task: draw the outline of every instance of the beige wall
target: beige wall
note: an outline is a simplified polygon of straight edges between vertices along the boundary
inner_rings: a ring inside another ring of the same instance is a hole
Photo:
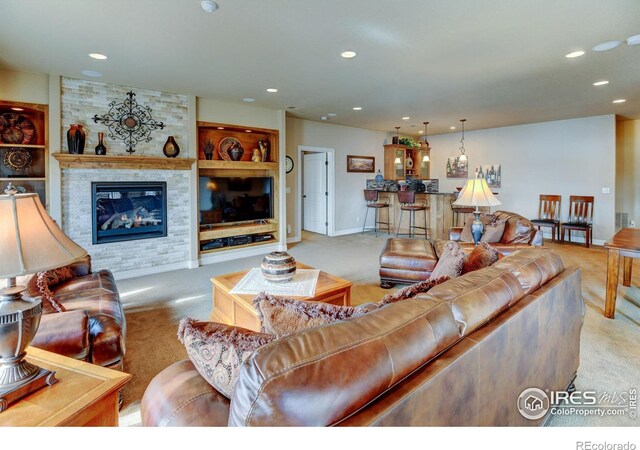
[[[617,150],[616,165],[616,212],[625,212],[629,214],[628,219],[630,223],[632,220],[637,227],[640,221],[640,120],[617,121],[616,134],[617,139],[616,146]]]
[[[221,123],[233,125],[251,126],[261,128],[278,129],[281,127],[279,116],[280,111],[247,105],[238,104],[207,98],[197,97],[197,109],[196,116],[198,121],[203,121]]]
[[[0,99],[3,100],[43,104],[49,104],[49,88],[48,75],[23,72],[18,72],[0,69]]]
[[[516,212],[528,217],[536,217],[539,194],[562,194],[562,218],[567,219],[569,195],[594,195],[594,241],[608,239],[614,232],[614,219],[616,191],[616,131],[615,116],[608,115],[465,132],[465,146],[469,161],[469,170],[472,177],[475,166],[482,164],[502,164],[502,188],[495,189],[502,204],[495,208]],[[431,154],[431,177],[440,179],[440,192],[451,192],[458,186],[463,186],[465,179],[446,179],[446,157],[458,155],[460,132],[443,135],[430,136]],[[610,194],[602,194],[602,188],[610,188]]]
[[[294,160],[294,170],[286,176],[290,191],[287,195],[287,222],[291,227],[291,232],[287,236],[294,239],[298,238],[296,230],[298,230],[296,197],[297,193],[297,173],[300,167],[297,157],[298,146],[305,146],[331,148],[335,149],[335,229],[336,235],[351,233],[362,227],[364,218],[363,197],[362,191],[365,187],[365,179],[373,178],[376,174],[347,173],[346,168],[347,155],[356,155],[375,156],[376,170],[383,170],[383,145],[390,142],[392,133],[382,132],[291,118],[286,118],[287,134],[286,154]]]

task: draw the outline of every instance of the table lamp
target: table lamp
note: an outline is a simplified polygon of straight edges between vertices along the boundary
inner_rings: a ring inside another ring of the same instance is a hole
[[[22,298],[22,293],[27,288],[23,286],[16,286],[16,277],[64,266],[86,255],[86,251],[67,237],[46,212],[37,194],[20,194],[9,184],[4,195],[0,195],[0,277],[8,280],[5,287],[0,290],[0,412],[4,411],[11,403],[47,385],[55,384],[56,380],[53,372],[38,367],[25,360],[25,350],[35,335],[39,325],[42,311],[41,299]]]
[[[479,207],[483,206],[488,207],[500,205],[501,203],[493,194],[484,178],[477,178],[468,180],[462,189],[456,201],[453,202],[453,205],[460,206],[467,206],[476,207],[474,212],[475,218],[471,226],[471,230],[475,244],[477,245],[481,238],[483,233],[483,225],[480,219],[480,214]]]

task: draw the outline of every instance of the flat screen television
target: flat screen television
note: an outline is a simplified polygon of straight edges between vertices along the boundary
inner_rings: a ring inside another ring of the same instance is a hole
[[[217,177],[199,176],[199,199],[200,225],[212,225],[216,224],[242,222],[273,218],[273,177]]]

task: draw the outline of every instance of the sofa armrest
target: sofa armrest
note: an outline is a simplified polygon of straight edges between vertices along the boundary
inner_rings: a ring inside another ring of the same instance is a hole
[[[451,227],[449,230],[449,240],[454,241],[459,241],[461,240],[461,236],[463,229],[463,227]]]
[[[197,371],[190,360],[182,360],[168,367],[154,377],[146,389],[141,402],[141,413],[143,426],[227,426],[230,406],[230,401],[209,384]]]
[[[89,323],[89,318],[86,311],[69,311],[58,313],[46,314],[42,316],[40,324],[36,334],[31,343],[32,346],[58,354],[80,360],[86,360],[90,352]]]
[[[77,277],[85,276],[91,273],[91,259],[90,255],[86,255],[86,256],[75,261],[67,266],[72,270]]]

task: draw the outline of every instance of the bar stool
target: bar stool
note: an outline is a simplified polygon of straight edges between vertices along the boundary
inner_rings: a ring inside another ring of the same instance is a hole
[[[401,204],[400,209],[400,215],[398,223],[396,237],[400,236],[400,230],[402,222],[402,217],[403,211],[409,211],[409,231],[408,235],[410,238],[414,236],[413,230],[418,229],[424,230],[425,239],[428,239],[428,229],[427,210],[430,208],[425,204],[415,204],[415,191],[397,191],[398,200]],[[424,211],[425,227],[420,227],[415,225],[415,215],[417,211]],[[405,232],[403,235],[407,235]]]
[[[387,225],[387,234],[390,234],[389,215],[389,204],[385,202],[378,202],[378,196],[379,192],[376,190],[369,190],[365,189],[364,194],[366,209],[365,217],[363,226],[362,235],[365,232],[366,224],[369,208],[375,208],[375,218],[374,229],[377,238],[378,224]],[[381,222],[379,219],[379,210],[386,207],[387,211],[387,222]]]

